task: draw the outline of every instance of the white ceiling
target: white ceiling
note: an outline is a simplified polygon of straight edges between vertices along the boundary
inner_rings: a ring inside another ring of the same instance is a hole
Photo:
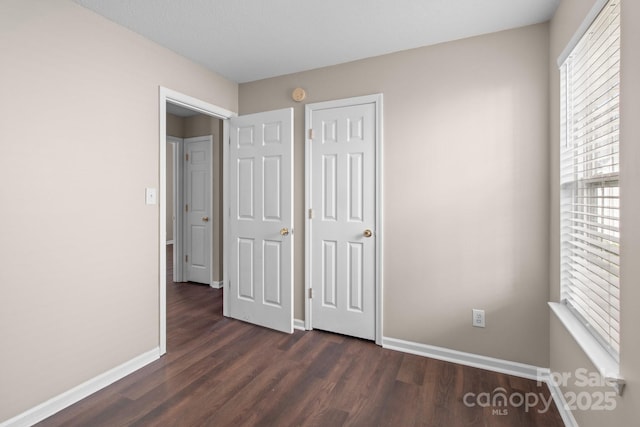
[[[332,65],[384,54],[548,21],[561,0],[134,0],[73,0],[78,3],[236,82],[240,83]]]

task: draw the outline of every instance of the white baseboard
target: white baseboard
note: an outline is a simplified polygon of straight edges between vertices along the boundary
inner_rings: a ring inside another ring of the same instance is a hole
[[[579,427],[571,411],[567,407],[562,391],[551,379],[550,369],[480,355],[412,342],[391,338],[383,337],[382,346],[386,348],[436,359],[520,377],[546,383],[565,426],[570,427]]]
[[[298,319],[294,319],[294,329],[299,330],[306,330],[305,327],[305,322],[302,320]]]
[[[155,348],[128,361],[73,388],[10,419],[0,423],[0,427],[26,427],[35,424],[96,392],[156,360],[160,357],[159,348]]]
[[[167,245],[171,245],[174,244],[174,240],[167,240],[166,243]]]
[[[224,287],[223,284],[225,283],[222,281],[213,281],[212,283],[211,281],[210,287],[216,289],[220,289]]]
[[[382,344],[383,347],[400,351],[473,367],[535,380],[544,381],[549,375],[549,369],[480,355],[453,350],[445,348],[428,345],[391,338],[383,337]]]
[[[548,374],[545,382],[546,382],[549,388],[552,397],[560,415],[566,427],[579,427],[577,422],[568,406],[563,393],[561,389],[552,379],[550,374]]]

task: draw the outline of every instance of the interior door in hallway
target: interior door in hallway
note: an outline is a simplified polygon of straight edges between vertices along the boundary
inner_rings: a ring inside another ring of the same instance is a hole
[[[211,162],[212,140],[210,136],[184,139],[184,148],[185,163],[184,174],[184,219],[184,250],[185,280],[209,285],[211,281],[211,235],[212,231],[210,218],[211,214]]]
[[[374,339],[376,330],[376,229],[376,112],[374,102],[357,105],[311,110],[310,121],[312,136],[306,148],[310,170],[306,171],[311,191],[310,234],[310,274],[312,294],[311,301],[311,327],[368,339]]]

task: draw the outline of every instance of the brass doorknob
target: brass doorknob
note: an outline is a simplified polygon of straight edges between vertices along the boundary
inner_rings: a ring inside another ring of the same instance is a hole
[[[363,234],[365,236],[363,237],[370,238],[373,234],[373,233],[370,229],[366,229]]]
[[[283,236],[287,236],[289,233],[289,232],[288,228],[285,227],[280,230],[280,234]]]
[[[207,222],[209,221],[209,217],[208,216],[204,216],[203,218],[202,216],[202,220],[203,222]]]

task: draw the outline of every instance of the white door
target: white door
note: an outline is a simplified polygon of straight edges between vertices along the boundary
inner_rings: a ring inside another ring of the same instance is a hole
[[[184,179],[184,249],[185,281],[210,284],[211,246],[211,174],[211,161],[212,139],[209,135],[205,137],[188,138],[184,140],[184,154],[185,158]]]
[[[230,142],[228,162],[229,168],[229,235],[228,290],[228,313],[231,317],[289,333],[293,333],[293,157],[293,108],[254,114],[229,119]]]
[[[376,103],[329,108],[310,108],[307,126],[311,125],[312,135],[307,146],[307,177],[310,192],[309,233],[310,286],[312,290],[311,301],[311,327],[367,339],[375,339],[376,333]]]

